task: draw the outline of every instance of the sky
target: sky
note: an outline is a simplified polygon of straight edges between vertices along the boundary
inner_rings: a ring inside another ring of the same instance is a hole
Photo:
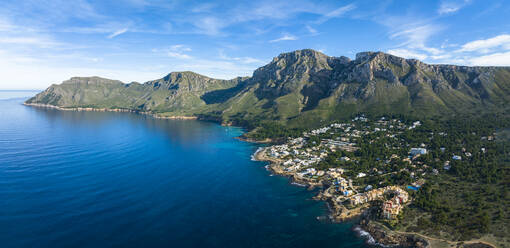
[[[346,56],[354,59],[357,52],[380,51],[407,58],[416,58],[428,63],[487,66],[510,66],[510,0],[441,0],[435,1],[393,0],[336,0],[328,1],[306,0],[197,1],[191,0],[160,1],[142,0],[0,0],[0,89],[43,89],[52,84],[57,84],[74,76],[99,76],[126,82],[142,82],[160,78],[173,71],[192,71],[215,78],[229,79],[238,76],[251,76],[255,69],[268,63],[280,53],[309,48],[320,51],[330,56]]]

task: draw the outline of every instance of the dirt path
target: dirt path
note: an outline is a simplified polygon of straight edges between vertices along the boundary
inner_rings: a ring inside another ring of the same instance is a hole
[[[466,241],[452,241],[439,238],[436,238],[424,235],[419,233],[413,232],[393,231],[394,232],[400,234],[409,234],[418,236],[428,240],[433,240],[447,243],[451,245],[455,246],[460,243],[467,244],[480,243],[491,246],[492,247],[497,247],[496,245],[477,239]]]

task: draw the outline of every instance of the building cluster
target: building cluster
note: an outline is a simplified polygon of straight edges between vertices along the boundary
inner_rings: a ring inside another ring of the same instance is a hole
[[[405,203],[409,200],[409,197],[407,192],[402,190],[395,192],[395,196],[392,198],[388,200],[384,201],[382,209],[382,214],[384,218],[389,219],[395,219],[403,208]]]
[[[266,155],[277,161],[282,171],[300,178],[331,185],[329,192],[338,203],[348,202],[353,206],[357,206],[377,200],[384,200],[384,196],[391,193],[394,197],[385,201],[382,208],[384,217],[391,219],[397,215],[409,199],[408,193],[399,186],[384,184],[383,180],[373,186],[363,183],[388,175],[407,172],[413,182],[410,190],[418,190],[427,174],[437,176],[442,168],[434,168],[424,163],[419,157],[427,155],[431,152],[427,148],[427,144],[423,143],[412,146],[403,138],[402,133],[419,128],[422,124],[418,121],[407,124],[398,119],[387,118],[383,117],[372,122],[366,116],[359,116],[346,123],[335,123],[303,133],[302,137],[290,139],[284,144],[271,146],[265,149]],[[378,141],[386,147],[386,153],[381,157],[376,159],[370,168],[355,165],[360,164],[360,159],[354,155],[362,144],[371,144]],[[322,163],[332,152],[343,151],[344,155],[336,157],[335,166],[331,167]],[[451,154],[451,160],[462,160],[461,155]],[[445,161],[443,170],[449,170],[451,166],[450,161]],[[435,135],[446,136],[446,132],[436,133],[430,133],[429,140]],[[462,155],[468,157],[473,156],[468,151],[462,150]],[[445,148],[439,148],[442,153],[447,152]]]

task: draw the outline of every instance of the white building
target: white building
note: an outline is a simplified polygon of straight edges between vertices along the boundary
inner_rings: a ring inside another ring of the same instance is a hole
[[[410,153],[413,156],[420,154],[421,155],[427,154],[427,149],[423,148],[411,148]]]

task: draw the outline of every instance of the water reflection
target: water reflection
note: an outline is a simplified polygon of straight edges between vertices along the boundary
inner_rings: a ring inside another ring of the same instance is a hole
[[[55,126],[61,122],[75,127],[98,128],[107,125],[114,125],[120,121],[125,125],[130,125],[142,129],[142,125],[149,130],[163,134],[173,142],[177,142],[182,146],[193,146],[207,143],[208,140],[221,138],[225,136],[217,132],[210,132],[211,128],[220,129],[225,129],[226,132],[231,132],[234,136],[240,134],[240,129],[233,127],[223,127],[211,122],[191,120],[180,120],[158,119],[147,115],[132,113],[81,111],[64,111],[55,109],[39,107],[24,106],[26,111],[35,113],[38,117],[46,119]]]

